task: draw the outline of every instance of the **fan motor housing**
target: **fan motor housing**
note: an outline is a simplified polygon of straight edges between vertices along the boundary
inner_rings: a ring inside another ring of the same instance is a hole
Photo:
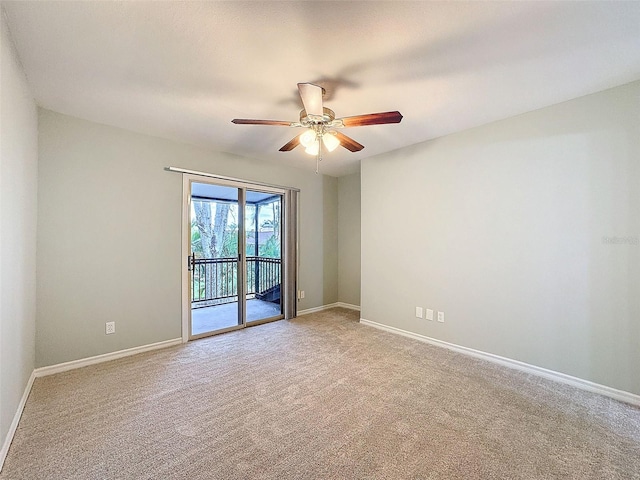
[[[310,116],[307,115],[306,110],[301,110],[300,115],[300,123],[305,126],[331,123],[335,118],[335,113],[330,109],[326,107],[323,107],[323,115],[321,116],[314,115]]]

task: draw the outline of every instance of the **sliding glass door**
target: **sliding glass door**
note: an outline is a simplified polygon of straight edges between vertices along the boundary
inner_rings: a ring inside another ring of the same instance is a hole
[[[235,182],[210,182],[204,179],[189,182],[188,276],[189,280],[189,340],[237,329],[250,325],[283,318],[283,201],[283,193],[273,189],[250,189]]]
[[[246,319],[248,323],[261,321],[283,315],[282,299],[282,195],[252,190],[246,190],[245,215],[246,278],[247,284],[246,309]]]
[[[241,211],[239,207],[241,191],[237,188],[194,181],[191,186],[190,231],[190,254],[189,259],[191,299],[191,322],[190,337],[197,337],[236,328],[242,325],[238,297],[240,288],[239,277],[239,243],[238,228]]]

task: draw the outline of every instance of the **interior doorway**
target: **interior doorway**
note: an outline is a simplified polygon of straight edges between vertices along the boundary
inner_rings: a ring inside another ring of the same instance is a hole
[[[187,271],[188,311],[187,333],[183,338],[190,340],[284,318],[288,291],[295,291],[295,286],[287,288],[287,282],[296,282],[287,273],[285,252],[289,247],[286,232],[287,192],[276,188],[196,177],[185,179],[185,186],[188,190],[186,210],[187,229]]]

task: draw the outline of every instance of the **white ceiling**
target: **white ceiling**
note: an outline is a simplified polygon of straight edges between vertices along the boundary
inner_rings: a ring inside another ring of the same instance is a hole
[[[177,2],[45,1],[39,2],[3,2],[10,29],[38,105],[89,120],[224,151],[313,170],[316,162],[300,148],[284,153],[277,150],[300,131],[287,127],[234,125],[230,121],[233,117],[296,120],[301,107],[296,87],[297,82],[315,82],[327,88],[325,102],[339,117],[398,109],[405,117],[400,124],[359,127],[342,130],[366,147],[361,153],[351,153],[341,148],[325,156],[320,171],[337,176],[357,171],[360,159],[640,79],[640,2],[401,2],[315,1],[237,2]]]

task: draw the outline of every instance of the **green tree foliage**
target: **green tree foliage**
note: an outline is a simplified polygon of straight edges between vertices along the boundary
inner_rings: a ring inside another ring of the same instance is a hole
[[[238,253],[238,228],[237,224],[233,223],[228,225],[228,227],[224,234],[222,249],[222,257],[237,257]]]
[[[201,258],[204,256],[201,241],[201,236],[200,231],[197,227],[197,223],[195,217],[191,222],[191,251],[195,254],[197,258]]]
[[[280,258],[281,254],[280,243],[278,238],[274,233],[263,245],[259,246],[259,257],[276,258]]]

